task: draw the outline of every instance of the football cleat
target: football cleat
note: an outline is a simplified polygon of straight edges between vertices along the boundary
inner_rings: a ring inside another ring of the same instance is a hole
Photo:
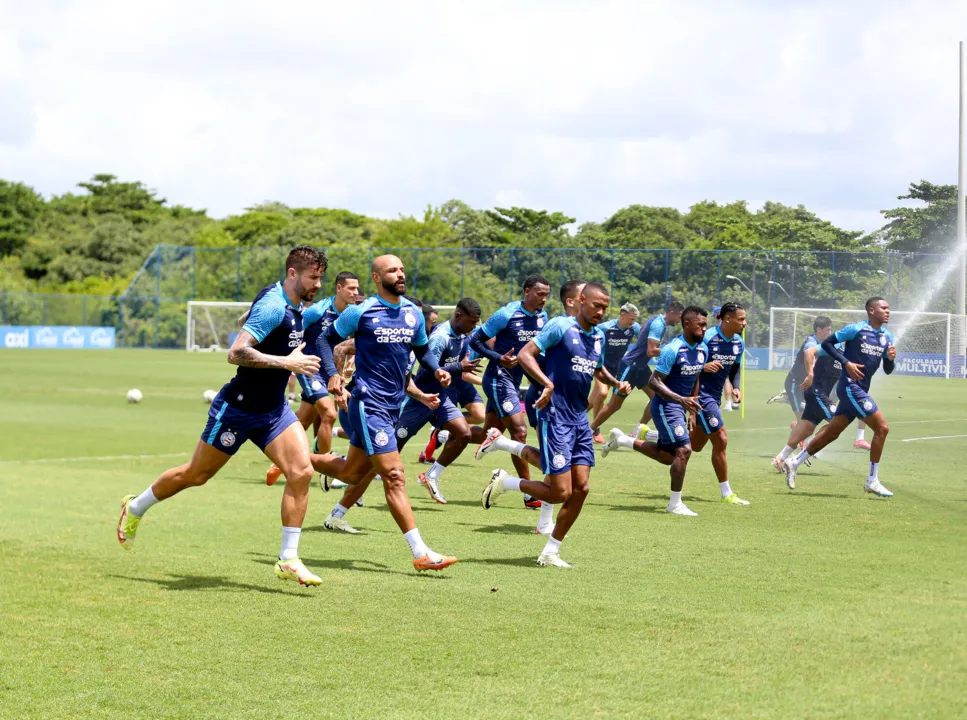
[[[603,435],[599,429],[594,429],[592,437],[593,441],[598,444],[604,444],[605,440]]]
[[[458,562],[458,558],[451,556],[444,556],[432,551],[430,551],[419,558],[413,558],[413,564],[416,570],[420,571],[433,570],[442,570]]]
[[[537,565],[543,567],[549,566],[567,569],[570,569],[572,566],[560,558],[559,553],[542,553],[537,560]]]
[[[863,450],[871,450],[871,444],[864,439],[861,440],[856,440],[853,445],[854,449]]]
[[[698,514],[690,510],[682,501],[673,506],[669,505],[666,509],[666,513],[684,516],[693,517],[697,516]]]
[[[324,527],[329,530],[343,532],[351,534],[357,534],[362,532],[349,524],[344,517],[334,517],[331,513],[324,521]]]
[[[273,486],[278,480],[282,474],[281,468],[278,468],[275,464],[271,465],[266,474],[265,481],[267,486]]]
[[[120,543],[126,550],[132,547],[141,518],[130,513],[129,508],[130,502],[137,496],[133,495],[123,497],[122,502],[120,518],[117,527],[117,536]]]
[[[493,471],[489,484],[483,489],[481,502],[484,509],[490,509],[495,503],[496,498],[504,491],[503,482],[504,478],[510,476],[507,472],[501,469]]]
[[[523,501],[525,509],[540,509],[542,501],[532,496],[524,494]]]
[[[420,473],[418,480],[419,484],[425,485],[432,499],[439,504],[447,504],[446,498],[445,498],[440,490],[438,481],[432,478],[426,473]]]
[[[778,455],[773,457],[771,463],[778,473],[786,473],[786,465],[785,461]]]
[[[736,505],[742,505],[746,506],[751,505],[749,501],[741,499],[734,493],[731,493],[721,499],[721,503]]]
[[[275,565],[275,573],[281,580],[294,580],[298,581],[300,585],[311,586],[317,586],[322,584],[322,579],[310,572],[298,558],[293,558],[288,560],[278,560]]]
[[[787,396],[785,389],[766,400],[766,404],[772,404],[785,401]]]
[[[787,487],[791,490],[796,488],[796,476],[798,467],[791,463],[785,463],[785,470]]]
[[[497,439],[503,435],[498,428],[491,428],[487,433],[485,440],[480,445],[475,452],[474,456],[476,460],[480,460],[484,455],[492,452],[497,449],[495,444]]]
[[[604,444],[601,449],[601,454],[602,458],[606,457],[613,451],[617,450],[619,446],[617,443],[620,438],[624,436],[623,431],[618,428],[612,428],[609,434],[609,438]]]
[[[890,491],[877,480],[876,480],[871,483],[867,482],[864,487],[864,491],[875,495],[879,497],[884,497],[886,498],[893,497],[893,493]]]

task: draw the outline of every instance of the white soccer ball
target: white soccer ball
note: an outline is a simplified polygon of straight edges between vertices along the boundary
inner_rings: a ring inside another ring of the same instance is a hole
[[[217,393],[213,390],[209,389],[203,392],[203,399],[206,404],[211,404],[215,398]]]
[[[137,389],[130,389],[126,395],[127,402],[132,404],[136,404],[141,402],[143,398],[143,395],[141,391]]]

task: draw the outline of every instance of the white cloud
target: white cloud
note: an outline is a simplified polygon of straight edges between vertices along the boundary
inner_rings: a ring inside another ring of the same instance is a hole
[[[517,201],[597,221],[630,202],[685,207],[698,200],[771,199],[812,208],[824,216],[870,230],[911,180],[956,181],[957,28],[967,27],[967,4],[925,2],[775,3],[756,0],[689,2],[355,2],[117,2],[112,0],[0,1],[0,173],[48,193],[63,193],[98,171],[143,181],[173,202],[204,208],[221,217],[268,198],[294,205],[342,206],[375,215],[420,214],[427,203],[458,197],[480,208]]]

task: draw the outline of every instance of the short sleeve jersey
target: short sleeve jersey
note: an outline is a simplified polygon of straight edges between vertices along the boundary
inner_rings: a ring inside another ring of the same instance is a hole
[[[835,340],[845,345],[844,354],[849,362],[858,363],[863,367],[864,373],[863,379],[857,383],[843,369],[841,376],[843,382],[857,385],[868,392],[872,378],[879,368],[888,346],[893,343],[893,337],[890,331],[885,327],[881,326],[878,330],[874,330],[866,320],[846,326],[835,333]]]
[[[714,373],[702,372],[700,379],[700,391],[701,395],[713,398],[718,402],[721,398],[725,382],[729,378],[733,365],[740,364],[744,351],[744,344],[741,336],[737,334],[728,339],[722,332],[721,325],[706,330],[705,343],[708,349],[706,362],[717,361],[722,364],[722,368]]]
[[[599,324],[598,329],[604,337],[604,363],[607,367],[616,365],[626,353],[631,343],[635,341],[641,331],[641,326],[636,322],[628,328],[621,328],[617,318]]]
[[[663,314],[659,314],[651,317],[640,330],[638,337],[637,343],[630,348],[624,356],[624,361],[627,365],[632,366],[638,363],[647,363],[650,359],[647,352],[649,339],[654,339],[660,344],[666,329],[666,322]]]
[[[515,301],[504,306],[492,315],[477,332],[482,332],[486,339],[495,338],[493,350],[502,356],[512,349],[517,353],[530,341],[536,338],[548,321],[547,313],[543,310],[536,313],[531,313],[525,309],[520,301]],[[485,378],[494,377],[498,372],[507,373],[518,387],[523,377],[523,369],[518,365],[509,370],[494,362],[489,362],[485,374]]]
[[[255,349],[268,355],[287,356],[303,342],[303,329],[302,306],[293,306],[279,282],[262,289],[256,296],[247,319],[242,329],[254,337],[256,341]],[[246,412],[263,413],[277,409],[286,403],[285,389],[290,375],[289,370],[238,367],[235,377],[223,387],[224,397],[230,405]]]
[[[690,396],[694,389],[696,375],[701,373],[708,356],[708,346],[702,341],[690,346],[685,340],[683,336],[678,336],[664,346],[659,356],[655,371],[665,375],[665,385],[675,393],[681,396]],[[656,394],[653,401],[662,404],[669,404],[666,400]]]
[[[335,296],[324,299],[310,306],[303,311],[303,324],[305,332],[303,340],[306,344],[307,351],[312,354],[319,354],[316,350],[320,338],[324,336],[329,327],[341,315],[335,306]]]
[[[555,386],[549,405],[545,411],[541,411],[541,418],[546,413],[553,424],[587,426],[587,401],[594,373],[603,363],[603,336],[595,327],[589,332],[582,329],[575,318],[568,318],[550,324],[535,338],[535,344],[545,355],[545,373]]]
[[[418,307],[404,297],[398,305],[392,305],[377,296],[371,296],[358,305],[346,307],[333,326],[341,338],[355,337],[356,355],[353,396],[373,408],[388,411],[398,410],[404,398],[406,377],[410,364],[411,346],[418,347],[427,344],[423,315]]]
[[[433,355],[441,368],[461,362],[466,356],[470,337],[456,333],[450,322],[438,323],[429,335],[427,353]],[[435,376],[436,375],[422,363],[414,381],[419,389],[428,393],[439,393],[446,392],[453,396],[456,390],[457,377],[452,378],[453,382],[447,389],[443,388]]]
[[[790,373],[797,383],[803,380],[806,376],[804,351],[818,345],[819,343],[815,335],[809,335],[804,341],[795,357]]]

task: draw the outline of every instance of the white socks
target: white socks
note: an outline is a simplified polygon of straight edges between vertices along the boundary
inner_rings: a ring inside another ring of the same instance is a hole
[[[525,444],[500,436],[494,443],[497,449],[508,452],[513,455],[521,458],[525,447]]]
[[[542,501],[539,513],[539,517],[537,525],[538,528],[542,528],[547,527],[553,524],[554,512],[554,506],[553,504]]]
[[[732,401],[727,401],[722,405],[721,410],[724,411],[731,411],[733,410],[733,406]]]
[[[780,460],[785,460],[789,458],[796,449],[787,445],[782,448],[782,449],[778,456]]]
[[[129,513],[136,517],[142,517],[147,510],[154,505],[160,502],[155,496],[150,486],[145,491],[131,501],[129,505]]]
[[[865,438],[865,427],[858,427],[856,435],[856,441],[863,441]]]
[[[645,435],[645,440],[649,442],[658,442],[659,438],[658,430],[648,430]]]
[[[427,473],[427,477],[437,482],[446,468],[437,462],[434,462],[430,469]],[[438,435],[438,443],[440,435],[445,431],[441,431]]]
[[[671,491],[670,496],[669,507],[673,507],[682,503],[681,491]]]
[[[552,537],[548,537],[547,543],[542,551],[542,554],[559,554],[560,546],[562,541],[556,540]]]
[[[279,557],[282,561],[293,559],[298,557],[298,546],[301,533],[301,528],[287,527],[283,526],[282,531],[282,543]]]
[[[728,497],[732,492],[729,481],[719,483],[720,490],[723,498]]]
[[[520,491],[520,484],[523,479],[511,476],[508,476],[503,479],[503,489],[505,490]]]
[[[871,462],[870,465],[869,476],[868,474],[867,484],[870,485],[878,481],[878,462]]]
[[[424,542],[422,539],[418,529],[414,528],[403,535],[409,545],[414,559],[418,559],[423,556],[430,553],[430,549]]]
[[[331,516],[335,518],[342,518],[348,513],[349,509],[343,506],[338,502],[331,513]]]
[[[617,446],[632,449],[633,451],[634,447],[635,438],[628,435],[622,434],[616,438],[616,442]]]
[[[795,468],[802,464],[806,459],[812,457],[807,449],[802,451],[792,459],[790,464]]]

